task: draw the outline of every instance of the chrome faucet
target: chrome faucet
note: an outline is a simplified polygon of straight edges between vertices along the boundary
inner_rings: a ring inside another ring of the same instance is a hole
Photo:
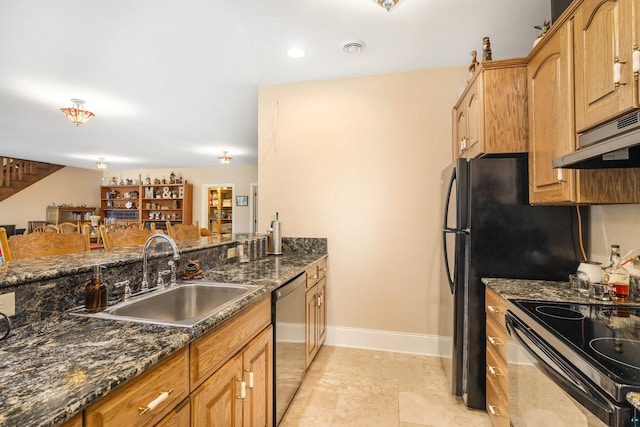
[[[177,246],[175,242],[172,238],[165,234],[157,233],[159,234],[154,234],[148,238],[144,245],[142,253],[143,257],[143,278],[141,288],[142,291],[145,291],[149,289],[148,282],[148,267],[147,262],[149,249],[152,241],[157,238],[160,238],[168,241],[171,246],[173,253],[173,260],[178,260],[180,257]],[[172,282],[174,282],[174,277],[172,277]],[[175,285],[175,283],[171,283],[171,285]],[[169,261],[170,264],[174,261]]]

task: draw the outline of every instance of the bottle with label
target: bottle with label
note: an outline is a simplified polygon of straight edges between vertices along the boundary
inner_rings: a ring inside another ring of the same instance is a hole
[[[85,291],[85,309],[89,312],[93,313],[103,311],[107,306],[107,298],[108,300],[107,288],[102,278],[102,269],[106,269],[106,267],[99,265],[94,265],[94,277],[87,283]]]
[[[621,267],[621,258],[619,245],[611,245],[610,263],[605,269],[604,276],[605,282],[611,286],[615,300],[622,301],[628,298],[629,292],[629,276],[626,270]]]

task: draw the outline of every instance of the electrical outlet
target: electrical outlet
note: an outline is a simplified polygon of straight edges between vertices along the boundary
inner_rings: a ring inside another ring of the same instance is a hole
[[[10,292],[12,293],[0,294],[0,311],[8,316],[15,316],[15,292]]]
[[[228,248],[227,254],[227,258],[230,259],[235,258],[237,255],[237,250],[234,246],[233,248]]]

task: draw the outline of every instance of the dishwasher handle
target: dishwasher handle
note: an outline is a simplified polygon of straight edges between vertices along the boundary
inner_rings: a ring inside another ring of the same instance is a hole
[[[273,297],[275,301],[276,301],[285,297],[293,292],[301,286],[306,284],[306,277],[304,273],[301,274],[289,282],[278,288],[273,292]]]

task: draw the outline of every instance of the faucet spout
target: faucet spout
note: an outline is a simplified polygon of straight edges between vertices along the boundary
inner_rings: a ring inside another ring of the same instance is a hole
[[[152,241],[158,238],[166,240],[170,245],[172,249],[173,253],[173,260],[178,260],[180,257],[177,245],[173,239],[167,235],[158,233],[159,234],[154,234],[148,238],[143,247],[142,256],[143,254],[143,278],[141,288],[142,291],[145,291],[149,289],[148,282],[148,265],[147,263],[149,250]]]

